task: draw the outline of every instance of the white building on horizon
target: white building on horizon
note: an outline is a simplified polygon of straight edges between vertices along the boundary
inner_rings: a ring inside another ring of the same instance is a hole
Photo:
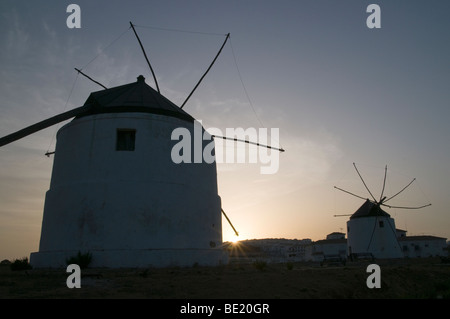
[[[326,258],[331,256],[338,257],[343,260],[347,259],[347,241],[344,233],[338,232],[334,232],[327,235],[325,239],[312,242],[306,247],[305,259],[304,261],[322,262]]]

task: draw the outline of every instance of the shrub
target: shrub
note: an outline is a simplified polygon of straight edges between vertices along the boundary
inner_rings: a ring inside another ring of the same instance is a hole
[[[81,269],[87,268],[89,265],[92,259],[92,254],[89,252],[83,254],[79,251],[76,256],[73,256],[67,259],[66,260],[67,265],[73,264],[77,264]]]
[[[18,259],[14,260],[11,264],[11,270],[14,271],[23,270],[27,270],[32,268],[28,261],[28,258],[26,257],[21,258],[23,259]]]

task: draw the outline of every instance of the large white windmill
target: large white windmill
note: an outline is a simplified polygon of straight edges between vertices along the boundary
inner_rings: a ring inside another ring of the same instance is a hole
[[[58,131],[56,148],[54,154],[54,160],[50,188],[46,194],[39,251],[31,254],[30,263],[35,267],[65,267],[67,259],[81,253],[91,253],[93,267],[125,267],[213,265],[227,262],[227,257],[222,248],[222,213],[229,220],[222,209],[217,187],[216,163],[203,160],[199,163],[174,163],[171,154],[175,142],[170,137],[175,128],[187,129],[193,137],[198,124],[193,117],[182,109],[187,100],[179,107],[160,94],[156,78],[134,27],[130,22],[154,77],[157,90],[146,84],[144,76],[139,76],[136,82],[108,89],[99,83],[105,89],[90,94],[84,105],[35,124],[0,139],[0,147],[50,126],[74,118]],[[214,142],[203,138],[201,149]],[[201,125],[202,136],[209,136]],[[229,38],[228,34],[220,50]]]

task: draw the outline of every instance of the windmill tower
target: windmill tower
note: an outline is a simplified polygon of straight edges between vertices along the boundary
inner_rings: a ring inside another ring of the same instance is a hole
[[[222,229],[221,218],[223,214],[237,235],[236,230],[222,208],[217,186],[216,162],[213,158],[214,138],[232,139],[228,137],[208,134],[198,121],[182,109],[213,65],[231,34],[227,34],[222,46],[207,70],[180,107],[161,95],[155,75],[133,24],[130,22],[155,81],[156,90],[147,85],[142,74],[135,82],[108,89],[76,68],[76,70],[105,89],[91,93],[84,105],[37,123],[0,139],[0,147],[66,120],[74,119],[58,131],[55,151],[45,155],[55,154],[50,187],[46,194],[39,251],[31,254],[30,261],[33,267],[65,267],[67,259],[81,253],[91,253],[93,267],[161,267],[168,266],[217,265],[227,262],[228,255],[222,248]],[[196,140],[183,144],[182,152],[190,153],[191,162],[174,161],[172,154],[180,151],[172,135],[177,129],[187,133]],[[278,150],[284,153],[283,149],[233,138],[233,140]]]
[[[364,204],[353,214],[347,222],[347,242],[348,254],[350,257],[357,256],[361,254],[372,254],[373,257],[382,259],[397,258],[402,258],[403,254],[399,243],[398,243],[394,219],[380,207],[384,206],[389,208],[412,209],[418,209],[432,205],[430,204],[418,207],[404,207],[387,205],[386,202],[397,196],[413,183],[415,178],[401,190],[391,197],[387,198],[384,194],[387,172],[387,165],[385,171],[383,186],[380,198],[377,200],[367,186],[357,168],[354,162],[354,167],[362,181],[365,187],[371,196],[372,200],[359,196],[335,186],[335,188],[351,195],[365,200]],[[348,216],[346,215],[334,215],[337,216]]]
[[[50,188],[46,193],[39,250],[31,254],[30,261],[33,267],[60,267],[66,265],[66,260],[79,252],[92,254],[92,267],[160,267],[167,266],[218,265],[227,261],[227,255],[222,249],[222,231],[221,218],[223,211],[218,193],[215,161],[193,160],[189,163],[175,163],[172,159],[173,148],[177,141],[172,140],[172,131],[180,128],[194,136],[200,131],[202,138],[200,143],[190,143],[191,149],[183,149],[193,155],[200,149],[202,155],[206,145],[211,149],[213,139],[194,118],[182,109],[187,100],[179,107],[160,94],[159,87],[154,76],[157,91],[147,85],[143,76],[139,76],[136,82],[108,89],[99,83],[105,90],[91,93],[84,105],[25,128],[0,139],[0,147],[50,126],[74,118],[58,131]],[[130,23],[148,62],[144,49],[131,22]]]
[[[351,256],[360,254],[371,253],[374,257],[383,259],[388,258],[402,258],[403,254],[400,246],[397,240],[395,229],[395,222],[393,218],[376,204],[367,199],[366,201],[350,218],[347,222],[347,240],[348,254]]]
[[[76,117],[58,131],[50,188],[46,194],[39,251],[31,254],[30,263],[35,267],[59,267],[65,265],[66,259],[80,252],[91,252],[93,267],[131,267],[179,265],[188,267],[196,263],[203,265],[216,265],[227,261],[222,251],[221,202],[217,190],[216,163],[174,163],[171,159],[171,151],[176,141],[171,140],[172,131],[177,128],[186,128],[194,137],[194,131],[199,124],[188,114],[146,84],[143,76],[139,76],[136,82],[92,93],[85,102],[84,106],[46,121],[45,125],[52,125],[69,116]]]

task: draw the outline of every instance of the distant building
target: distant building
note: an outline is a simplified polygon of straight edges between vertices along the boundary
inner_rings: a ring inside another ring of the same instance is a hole
[[[246,242],[261,249],[261,256],[268,261],[273,262],[298,261],[304,261],[305,248],[310,242],[311,244],[311,239],[303,239],[299,240],[295,239],[285,239],[269,238],[271,239],[250,240]]]
[[[397,238],[404,237],[406,236],[406,232],[408,232],[406,230],[398,229],[396,229],[396,234]]]
[[[328,234],[326,237],[327,240],[338,239],[345,239],[345,233],[339,232],[335,232]]]
[[[314,262],[321,263],[330,260],[337,260],[344,261],[349,259],[348,241],[344,233],[338,232],[332,232],[326,236],[326,239],[315,241],[308,239],[286,239],[282,238],[256,239],[240,241],[237,246],[233,249],[233,245],[228,245],[229,255],[234,261],[249,261],[262,260],[273,263],[290,261],[297,262]],[[400,249],[402,254],[399,258],[441,257],[445,257],[449,256],[449,245],[445,238],[427,235],[417,236],[406,236],[407,230],[395,229],[396,236],[393,239]],[[374,258],[379,259],[390,258],[377,256],[372,254]]]
[[[255,239],[239,241],[237,244],[231,245],[227,245],[227,249],[232,260],[233,261],[242,261],[246,260],[248,261],[263,260],[267,262],[272,262],[301,261],[305,261],[305,247],[311,243],[311,239],[291,239],[267,238],[265,239]]]
[[[311,239],[303,239],[301,240],[297,240],[290,245],[287,250],[287,256],[286,256],[289,261],[305,261],[306,249],[311,242],[312,242]]]
[[[306,248],[305,259],[303,260],[308,261],[321,262],[328,256],[335,256],[345,260],[347,257],[347,241],[344,233],[333,232],[327,235],[326,239],[313,242],[309,244]]]
[[[427,235],[420,236],[402,236],[398,238],[398,240],[401,246],[404,257],[410,257],[412,258],[423,257],[448,256],[448,254],[446,238],[439,237]]]

